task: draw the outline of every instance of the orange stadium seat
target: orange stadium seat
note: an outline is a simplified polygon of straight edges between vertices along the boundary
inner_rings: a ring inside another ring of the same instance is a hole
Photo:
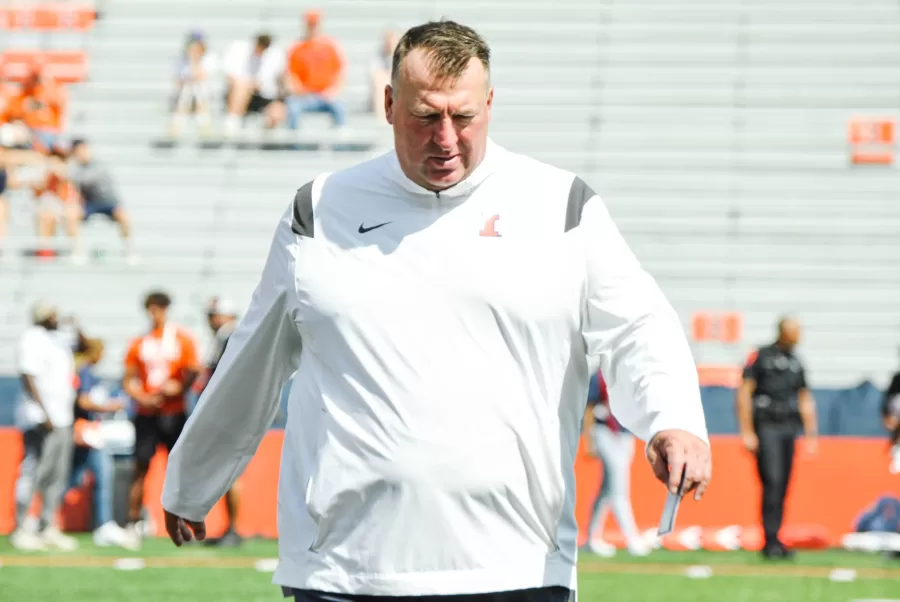
[[[743,316],[738,312],[726,312],[718,315],[718,328],[717,330],[718,340],[724,343],[734,344],[740,342],[743,336]]]
[[[46,75],[58,83],[77,83],[86,79],[88,70],[88,60],[87,53],[81,50],[7,50],[0,55],[0,65],[2,65],[2,76],[10,80],[21,82],[35,65],[40,65],[44,71]]]
[[[855,118],[850,120],[849,125],[848,137],[851,151],[851,163],[856,164],[885,165],[893,164],[895,156],[896,136],[896,125],[894,120],[890,119],[868,118]]]
[[[90,29],[96,20],[96,12],[93,5],[85,3],[47,3],[24,7],[0,7],[0,30],[71,31],[82,31]]]
[[[695,312],[691,317],[691,333],[693,341],[708,341],[713,339],[715,335],[715,318],[712,313],[704,312]]]

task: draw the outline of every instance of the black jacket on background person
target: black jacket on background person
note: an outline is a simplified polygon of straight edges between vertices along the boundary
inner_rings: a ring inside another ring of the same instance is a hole
[[[805,370],[801,362],[794,353],[784,350],[776,344],[760,347],[755,358],[744,368],[744,378],[753,380],[756,384],[752,397],[754,422],[758,431],[759,425],[776,424],[786,427],[800,428],[799,401],[799,392],[807,387]]]
[[[891,442],[895,444],[900,443],[900,372],[897,372],[893,377],[891,382],[884,396],[882,404],[882,418],[886,421],[890,416],[898,420],[898,424],[891,430]]]

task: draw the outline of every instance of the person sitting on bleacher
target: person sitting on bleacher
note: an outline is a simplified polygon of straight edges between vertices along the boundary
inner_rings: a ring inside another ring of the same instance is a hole
[[[31,131],[33,149],[46,153],[55,146],[63,129],[63,124],[66,101],[65,90],[43,74],[39,64],[34,64],[30,73],[18,92],[10,96],[5,103],[4,115],[0,118],[0,122],[14,123],[21,122]]]
[[[288,51],[286,81],[288,89],[288,96],[286,101],[288,114],[288,126],[292,129],[298,129],[301,114],[315,112],[329,114],[335,127],[341,127],[345,121],[345,111],[338,97],[344,77],[345,63],[340,47],[333,39],[322,34],[320,28],[321,15],[316,11],[308,11],[304,16],[306,27],[306,36]]]
[[[64,222],[66,232],[73,244],[74,257],[80,255],[79,225],[81,218],[81,209],[78,199],[78,194],[74,186],[65,176],[66,153],[59,148],[53,148],[46,158],[47,166],[46,173],[31,187],[37,206],[37,219],[38,235],[41,249],[49,249],[60,219]]]
[[[94,158],[88,142],[83,139],[77,139],[72,142],[70,156],[74,159],[74,163],[68,167],[67,174],[57,170],[58,174],[68,178],[75,186],[82,201],[81,209],[82,220],[85,221],[96,215],[106,216],[118,225],[125,249],[127,263],[133,265],[138,260],[131,247],[130,221],[126,212],[120,203],[108,168]],[[83,261],[83,257],[73,254],[73,259],[77,262]]]
[[[225,135],[230,138],[238,133],[244,116],[249,113],[262,114],[266,129],[273,128],[283,121],[285,115],[282,90],[283,78],[285,67],[285,55],[283,51],[272,46],[272,37],[266,34],[257,35],[254,43],[242,40],[236,41],[230,46],[223,59],[223,68],[226,78],[226,94],[227,114],[225,126]]]
[[[190,33],[177,69],[177,93],[170,131],[172,138],[177,137],[180,133],[188,114],[195,113],[202,135],[208,134],[211,122],[210,110],[211,98],[210,81],[216,70],[216,56],[207,49],[203,32],[195,31]]]

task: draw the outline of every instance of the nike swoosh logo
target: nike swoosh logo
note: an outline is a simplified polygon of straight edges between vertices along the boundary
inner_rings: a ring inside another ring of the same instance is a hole
[[[373,230],[381,227],[391,223],[392,222],[385,222],[371,227],[366,227],[361,223],[358,229],[358,233],[366,233]]]

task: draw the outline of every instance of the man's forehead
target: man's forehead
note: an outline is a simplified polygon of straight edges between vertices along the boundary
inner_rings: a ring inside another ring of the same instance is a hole
[[[464,89],[448,90],[420,90],[416,93],[412,104],[415,110],[444,110],[455,111],[476,110],[479,100],[483,100],[483,94]]]
[[[447,92],[468,88],[477,89],[484,85],[485,72],[484,67],[478,59],[474,57],[469,61],[467,67],[458,77],[444,76],[435,73],[434,62],[434,55],[421,49],[414,49],[405,57],[400,66],[401,82],[416,91],[423,90]]]

